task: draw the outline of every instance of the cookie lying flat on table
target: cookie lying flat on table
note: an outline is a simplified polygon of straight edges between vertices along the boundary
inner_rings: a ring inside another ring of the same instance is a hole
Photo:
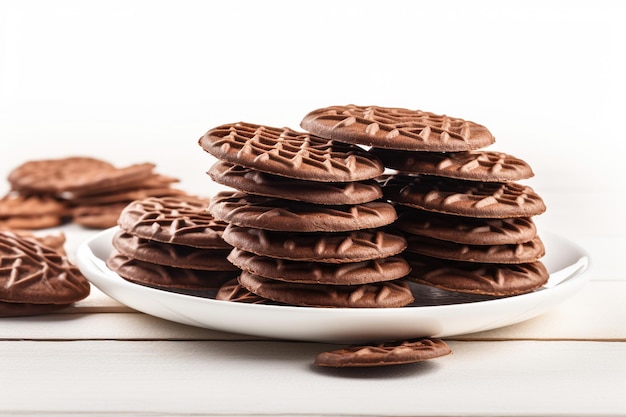
[[[414,340],[387,342],[369,345],[353,345],[345,348],[319,353],[314,362],[315,366],[342,368],[345,367],[372,367],[414,363],[436,358],[450,354],[451,350],[447,344],[440,339],[430,339],[427,338]]]
[[[354,144],[359,144],[390,149],[439,152],[464,151],[481,148],[491,144],[496,140],[487,128],[476,123],[457,118],[416,110],[371,106],[344,105],[346,106],[331,106],[311,111],[302,120],[300,126],[315,135],[328,139]]]
[[[67,306],[88,296],[90,292],[90,284],[75,265],[71,264],[65,256],[35,239],[21,236],[9,231],[0,231],[0,301],[2,305],[2,315],[6,316],[43,313]]]
[[[9,193],[0,200],[0,226],[9,229],[39,229],[59,226],[70,213],[66,204],[58,199],[47,195],[27,195],[15,193]]]
[[[260,171],[292,178],[324,182],[345,182],[371,179],[383,174],[384,168],[378,158],[355,146],[338,143],[317,137],[305,132],[298,132],[288,128],[277,128],[241,122],[214,127],[198,140],[204,150],[221,160]]]
[[[324,205],[336,205],[359,204],[376,200],[382,197],[382,191],[377,182],[373,180],[345,182],[325,182],[301,180],[270,174],[222,161],[217,161],[208,172],[209,176],[216,182],[250,194],[286,199]]]
[[[211,200],[209,210],[216,219],[239,226],[256,228],[275,231],[306,232],[341,232],[376,228],[388,225],[396,219],[397,215],[394,206],[385,202],[371,202],[355,205],[347,205],[333,206],[304,203],[269,197],[250,195],[240,192],[225,192],[217,193]]]

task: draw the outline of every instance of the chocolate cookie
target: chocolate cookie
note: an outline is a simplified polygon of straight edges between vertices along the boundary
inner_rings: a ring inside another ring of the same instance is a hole
[[[228,271],[238,269],[226,259],[230,249],[208,249],[158,242],[131,235],[122,231],[118,231],[114,236],[112,240],[113,246],[122,254],[141,261],[180,268],[185,268],[203,270]]]
[[[326,182],[345,182],[372,179],[383,173],[384,167],[378,158],[355,146],[341,144],[287,128],[277,128],[241,122],[219,126],[208,131],[199,141],[203,149],[219,159],[260,171],[298,179]]]
[[[400,236],[379,230],[336,233],[297,233],[275,232],[237,226],[230,224],[224,231],[223,236],[224,240],[235,247],[258,255],[290,260],[335,263],[359,262],[368,260],[384,258],[398,254],[406,248],[406,240]]]
[[[457,118],[416,110],[370,106],[346,105],[348,106],[332,106],[315,110],[306,115],[301,122],[301,127],[315,135],[325,138],[353,144],[360,144],[382,148],[404,150],[439,152],[465,151],[484,147],[494,143],[495,139],[486,127],[473,122]]]
[[[227,281],[236,277],[240,271],[213,271],[179,268],[151,263],[142,261],[128,257],[119,253],[114,253],[106,261],[107,266],[127,281],[156,288],[175,290],[216,290]]]
[[[545,248],[539,236],[534,237],[531,241],[515,244],[491,245],[470,245],[451,242],[421,236],[409,235],[405,235],[408,242],[406,251],[443,259],[471,262],[512,264],[527,263],[536,261],[545,255]]]
[[[447,344],[440,339],[419,339],[415,340],[387,342],[370,345],[355,345],[340,349],[319,353],[315,360],[315,365],[319,366],[340,368],[345,367],[371,367],[413,363],[433,359],[450,354],[451,350]]]
[[[384,202],[370,202],[356,205],[324,206],[314,204],[297,202],[269,197],[257,196],[239,192],[220,192],[212,198],[209,208],[210,213],[218,220],[240,226],[276,231],[307,232],[341,232],[382,227],[392,223],[397,217],[395,209],[391,204]]]
[[[522,180],[532,177],[534,174],[531,168],[525,161],[502,152],[486,151],[449,152],[445,153],[437,152],[411,152],[376,148],[372,148],[371,152],[382,160],[384,165],[401,173],[434,175],[465,180],[492,182],[506,182]]]
[[[384,179],[382,184],[385,197],[390,201],[424,210],[470,217],[491,218],[529,217],[543,213],[547,209],[541,197],[530,187],[516,183],[492,183],[468,181],[462,181],[426,175],[414,176],[395,175]]]
[[[337,264],[293,261],[261,256],[235,248],[228,256],[228,260],[241,269],[250,273],[264,277],[283,281],[310,284],[349,285],[353,285],[394,280],[406,276],[410,270],[408,263],[401,256],[393,256],[385,258],[366,261]]]
[[[226,249],[230,247],[221,237],[226,224],[220,221],[215,220],[207,210],[209,203],[209,199],[186,195],[159,198],[153,197],[142,200],[135,201],[130,204],[121,212],[118,222],[121,229],[130,234],[146,239],[201,248]]]
[[[414,298],[408,285],[400,280],[351,286],[292,283],[268,279],[243,271],[239,277],[239,283],[253,293],[265,298],[290,305],[320,307],[355,308],[386,308],[403,307],[413,302]]]
[[[23,237],[9,231],[0,231],[0,301],[10,303],[45,304],[59,304],[66,305],[86,298],[90,292],[90,284],[75,265],[69,262],[67,257],[34,239]]]
[[[22,194],[16,193],[9,193],[0,200],[0,227],[11,229],[40,229],[58,226],[63,223],[69,212],[66,204],[53,197],[45,195]]]
[[[464,244],[477,245],[490,245],[517,244],[532,240],[537,234],[537,230],[532,218],[519,217],[498,219],[462,217],[425,211],[416,209],[409,209],[400,213],[398,219],[393,226],[406,233]]]
[[[238,302],[253,304],[276,304],[270,300],[268,300],[253,293],[248,290],[240,284],[237,278],[225,282],[219,289],[215,297],[216,300]]]
[[[407,278],[417,283],[447,290],[466,293],[505,296],[517,295],[530,292],[539,288],[547,282],[549,274],[543,263],[539,261],[525,264],[503,264],[459,262],[438,259],[405,252],[404,256],[410,264],[412,269]]]
[[[325,182],[301,180],[270,174],[222,161],[217,161],[208,172],[209,176],[216,182],[236,189],[251,194],[280,198],[317,204],[328,205],[360,204],[376,200],[382,197],[382,190],[375,180],[344,182]]]

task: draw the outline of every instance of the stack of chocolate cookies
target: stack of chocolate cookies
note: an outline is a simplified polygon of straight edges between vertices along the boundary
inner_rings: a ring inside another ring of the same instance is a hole
[[[311,133],[330,140],[370,146],[370,153],[378,157],[394,173],[380,178],[386,200],[396,204],[400,219],[393,225],[403,232],[409,243],[404,254],[412,269],[409,278],[418,283],[453,291],[500,296],[514,295],[532,291],[546,283],[549,274],[540,259],[546,251],[531,217],[544,213],[546,208],[541,198],[529,187],[518,182],[531,177],[533,173],[529,164],[506,153],[482,150],[496,141],[485,126],[461,119],[414,110],[368,106],[330,106],[313,111],[304,117],[300,125]]]
[[[225,259],[232,247],[222,239],[222,233],[227,224],[215,220],[206,210],[209,204],[209,199],[187,195],[182,196],[154,197],[134,201],[125,207],[119,217],[119,230],[112,239],[115,250],[107,260],[107,266],[128,281],[156,288],[199,295],[209,295],[215,292],[221,285],[237,276],[240,271]]]
[[[332,141],[286,128],[278,128],[246,123],[235,123],[214,127],[198,140],[202,148],[219,160],[207,172],[214,181],[238,190],[221,192],[211,199],[209,211],[216,219],[229,223],[223,234],[223,239],[234,247],[227,258],[242,271],[237,284],[255,295],[252,300],[264,299],[291,305],[325,307],[402,307],[414,301],[411,292],[403,278],[409,273],[408,263],[399,255],[406,247],[406,240],[399,235],[386,232],[383,228],[398,219],[393,205],[379,200],[383,191],[374,179],[384,173],[384,167],[377,157],[356,146]]]

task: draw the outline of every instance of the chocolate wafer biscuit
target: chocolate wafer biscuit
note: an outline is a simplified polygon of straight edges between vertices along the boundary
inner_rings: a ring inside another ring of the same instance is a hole
[[[369,106],[345,105],[347,106],[332,106],[315,110],[307,114],[300,123],[301,127],[315,135],[325,138],[353,144],[360,144],[382,148],[404,150],[439,152],[465,151],[484,147],[494,143],[495,139],[486,127],[470,121],[418,110]]]
[[[447,344],[440,339],[418,339],[414,340],[386,342],[369,345],[354,345],[344,348],[320,353],[316,356],[315,365],[317,366],[341,368],[346,367],[372,367],[414,363],[436,358],[450,354],[451,350]]]
[[[375,180],[344,182],[325,182],[301,180],[270,174],[222,161],[217,161],[208,172],[209,176],[216,182],[247,193],[252,194],[324,205],[335,205],[360,204],[376,200],[382,197],[382,190]]]
[[[317,137],[304,132],[298,132],[288,128],[277,128],[241,122],[219,126],[212,129],[199,139],[199,143],[204,150],[219,159],[260,171],[298,179],[326,182],[345,182],[372,179],[383,173],[384,169],[380,160],[358,147],[339,143]]]
[[[392,281],[351,286],[292,283],[264,278],[244,271],[239,277],[239,283],[253,293],[265,298],[290,305],[320,307],[355,308],[387,308],[402,307],[411,303],[414,299],[409,287],[405,282],[396,280]]]
[[[216,300],[238,302],[253,304],[275,304],[277,303],[259,296],[251,292],[240,284],[237,278],[225,282],[219,289],[215,297]]]
[[[508,183],[492,183],[468,181],[462,181],[427,175],[412,176],[396,175],[384,179],[382,184],[385,197],[391,201],[404,205],[430,211],[470,217],[495,218],[529,217],[543,213],[546,208],[542,199],[531,187],[512,182]]]
[[[518,295],[536,290],[545,284],[549,278],[549,274],[543,263],[539,261],[525,264],[505,264],[458,262],[439,259],[405,252],[404,256],[412,267],[407,279],[417,283],[452,291],[467,293],[500,296]]]
[[[534,174],[529,164],[520,159],[502,152],[476,150],[464,152],[411,152],[376,148],[372,148],[371,152],[382,160],[385,166],[401,173],[434,175],[465,180],[493,182],[505,182],[516,181],[531,178]]]
[[[222,240],[222,234],[227,224],[216,220],[207,210],[209,203],[209,199],[185,195],[158,198],[152,197],[142,200],[135,201],[125,207],[119,217],[118,222],[121,229],[128,233],[143,238],[163,242],[203,248],[226,249],[231,247]]]
[[[353,285],[376,282],[388,281],[402,278],[409,273],[410,268],[407,262],[401,256],[393,256],[385,258],[359,262],[336,264],[317,262],[300,262],[261,256],[235,248],[228,256],[228,260],[242,270],[264,277],[284,281],[310,284]]]
[[[437,258],[469,262],[491,263],[514,264],[535,262],[545,255],[545,248],[539,236],[535,236],[531,241],[515,244],[489,245],[471,245],[452,242],[421,236],[407,234],[405,236],[408,242],[407,252],[422,254]]]
[[[122,254],[134,259],[161,265],[184,268],[203,270],[228,271],[238,269],[226,259],[230,249],[206,249],[158,242],[131,235],[122,231],[118,231],[114,236],[112,240],[113,246]]]
[[[437,213],[414,209],[409,209],[400,213],[398,219],[393,226],[404,232],[415,235],[428,237],[457,243],[475,245],[491,245],[514,244],[531,241],[538,233],[534,222],[531,218],[522,217],[497,219],[464,217]]]
[[[301,261],[340,263],[357,262],[388,257],[401,253],[406,247],[406,241],[403,237],[380,230],[336,233],[295,233],[267,231],[260,229],[242,227],[229,224],[224,231],[223,237],[226,242],[237,248],[263,256]]]
[[[370,202],[356,205],[324,206],[314,204],[297,202],[269,197],[257,196],[239,192],[220,192],[211,199],[209,210],[216,219],[240,226],[276,231],[309,232],[340,232],[376,228],[388,225],[394,221],[397,217],[395,209],[391,204],[384,202]]]

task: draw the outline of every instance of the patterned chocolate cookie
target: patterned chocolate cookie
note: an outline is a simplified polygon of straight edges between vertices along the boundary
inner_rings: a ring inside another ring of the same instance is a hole
[[[470,245],[451,242],[421,236],[409,235],[405,235],[408,242],[406,251],[443,259],[471,262],[490,263],[517,264],[534,262],[543,257],[545,253],[545,249],[541,239],[537,236],[528,242],[516,244],[492,245]]]
[[[256,275],[283,281],[310,284],[353,285],[394,280],[406,276],[410,270],[408,263],[401,256],[393,256],[385,258],[366,261],[338,264],[333,264],[317,262],[300,262],[261,256],[235,248],[228,256],[228,260],[241,269]]]
[[[216,300],[238,302],[252,304],[275,304],[277,303],[259,296],[251,292],[240,284],[237,278],[225,282],[219,289],[215,297]]]
[[[386,342],[370,345],[353,345],[345,348],[319,353],[314,361],[316,366],[341,368],[346,367],[372,367],[414,363],[436,358],[450,354],[451,350],[447,344],[440,339],[418,339],[414,340]]]
[[[209,203],[209,199],[185,195],[159,198],[153,197],[142,200],[135,201],[130,204],[121,212],[118,222],[121,229],[128,233],[143,238],[163,242],[203,248],[226,249],[230,247],[222,238],[222,233],[227,224],[216,220],[207,210]]]
[[[42,304],[69,304],[86,298],[90,292],[90,284],[77,268],[67,258],[51,248],[34,239],[27,238],[8,231],[0,231],[0,301],[15,303]]]
[[[74,183],[67,183],[61,193],[69,198],[104,193],[122,189],[135,188],[139,188],[143,182],[149,180],[153,175],[153,170],[156,166],[152,163],[140,163],[120,168],[98,170],[93,169],[83,172],[82,175],[76,178]]]
[[[350,286],[293,283],[268,279],[243,271],[239,277],[239,283],[253,293],[265,298],[290,305],[320,307],[353,308],[386,308],[403,307],[413,302],[414,298],[408,285],[401,281],[393,281]]]
[[[66,158],[29,161],[22,164],[11,171],[8,177],[8,180],[13,190],[37,193],[50,194],[59,194],[69,189],[83,184],[87,178],[89,178],[92,172],[109,172],[116,169],[113,165],[105,161],[89,157],[70,157]]]
[[[348,106],[333,106],[315,110],[306,115],[301,122],[301,127],[315,135],[325,138],[353,144],[360,144],[389,149],[440,152],[464,151],[481,148],[494,143],[495,139],[486,127],[473,122],[457,118],[416,110],[370,106],[346,105]]]
[[[522,180],[532,177],[534,174],[531,168],[525,161],[502,152],[484,151],[450,152],[446,153],[436,152],[411,152],[376,148],[372,148],[371,152],[382,160],[385,166],[401,173],[434,175],[465,180],[492,182],[506,182]]]
[[[236,270],[236,267],[227,260],[227,256],[231,249],[208,249],[158,242],[131,235],[122,231],[118,231],[114,236],[112,240],[113,246],[122,254],[138,260],[152,263],[180,268],[223,271]]]
[[[409,209],[400,213],[398,220],[393,224],[397,229],[411,234],[464,244],[477,245],[491,245],[514,244],[530,241],[537,235],[537,230],[532,218],[526,218],[522,217],[497,219],[463,217],[437,213],[414,209]]]
[[[0,227],[11,229],[25,229],[29,230],[46,228],[58,226],[63,223],[69,212],[66,204],[53,197],[42,195],[29,195],[14,193],[9,193],[0,200]]]
[[[397,175],[386,178],[382,184],[385,197],[391,201],[404,205],[430,211],[470,217],[489,218],[529,217],[543,213],[546,209],[544,202],[541,198],[531,187],[512,182],[506,183],[494,183],[463,181],[432,176],[409,176]]]
[[[308,232],[340,232],[376,228],[388,225],[397,219],[397,215],[394,206],[385,202],[372,202],[355,205],[327,206],[297,202],[269,197],[257,196],[239,192],[226,192],[219,193],[212,198],[209,208],[210,213],[218,220],[237,225],[275,231]]]
[[[237,276],[240,271],[216,271],[198,270],[160,265],[131,258],[115,251],[106,261],[107,266],[121,277],[128,281],[139,284],[162,289],[187,290],[217,290],[221,285]]]
[[[376,200],[382,197],[382,190],[375,180],[343,182],[331,182],[307,181],[269,174],[223,161],[217,161],[208,172],[209,176],[216,182],[250,194],[280,198],[317,204],[328,205],[360,204]]]
[[[224,231],[223,236],[224,240],[235,247],[258,255],[290,260],[335,263],[341,263],[356,262],[384,258],[398,254],[406,248],[406,240],[400,236],[379,230],[336,233],[292,233],[267,231],[260,229],[241,227],[230,224]]]
[[[103,229],[115,226],[121,213],[128,203],[111,203],[105,204],[73,207],[71,210],[72,220],[75,223],[87,228],[98,229]]]
[[[383,173],[384,167],[378,158],[355,146],[337,143],[302,132],[298,132],[288,128],[276,128],[241,122],[223,125],[210,130],[198,141],[203,149],[219,159],[267,173],[299,179],[326,182],[345,182],[372,179]]]
[[[539,261],[525,264],[487,264],[442,260],[405,252],[404,256],[411,266],[412,270],[409,274],[408,279],[417,283],[457,292],[502,296],[518,295],[536,290],[545,284],[549,278],[549,274],[543,263]]]

